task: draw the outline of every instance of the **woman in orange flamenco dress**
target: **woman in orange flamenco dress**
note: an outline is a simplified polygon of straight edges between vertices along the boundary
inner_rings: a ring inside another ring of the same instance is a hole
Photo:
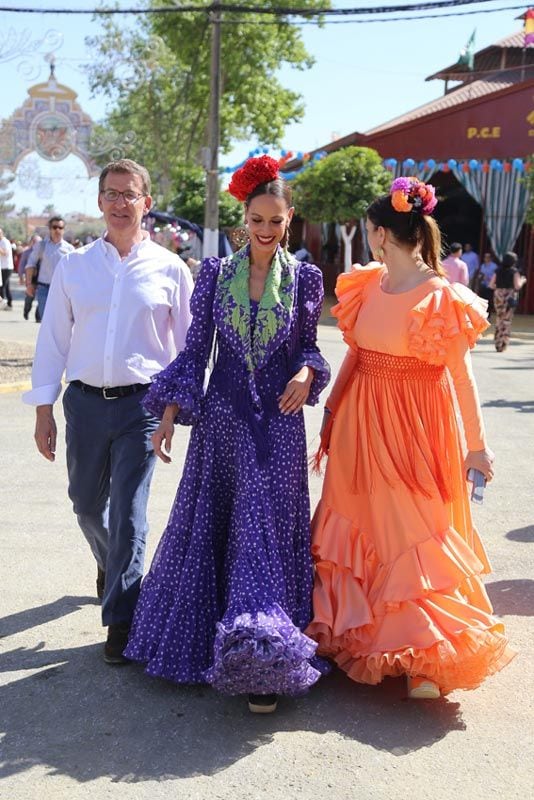
[[[466,475],[468,468],[478,469],[489,482],[493,476],[493,454],[487,445],[469,350],[487,327],[486,303],[464,286],[448,283],[439,262],[441,243],[439,228],[430,215],[437,202],[433,187],[411,178],[400,178],[392,183],[390,194],[376,199],[368,209],[366,225],[369,245],[377,261],[339,277],[336,292],[339,302],[333,310],[349,348],[327,403],[317,464],[325,453],[329,454],[322,497],[312,523],[315,566],[314,618],[306,632],[319,643],[318,653],[333,659],[354,681],[375,685],[387,676],[408,676],[408,697],[432,699],[456,689],[471,689],[508,663],[515,653],[508,646],[503,626],[495,617],[479,575],[490,572],[487,555],[471,520]],[[459,406],[467,448],[465,456],[454,404]]]

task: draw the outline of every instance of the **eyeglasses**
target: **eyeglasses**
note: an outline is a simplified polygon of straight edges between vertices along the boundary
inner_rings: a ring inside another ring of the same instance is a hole
[[[132,191],[128,191],[121,192],[117,190],[111,189],[106,189],[100,193],[107,202],[115,202],[122,196],[124,200],[127,204],[133,204],[137,202],[141,198],[147,196],[144,194],[137,194]]]
[[[64,230],[64,226],[62,225],[51,225],[50,228],[54,230]]]

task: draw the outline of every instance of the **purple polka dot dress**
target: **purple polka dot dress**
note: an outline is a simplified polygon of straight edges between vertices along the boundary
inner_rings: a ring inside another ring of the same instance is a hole
[[[329,369],[316,344],[316,330],[323,299],[322,275],[315,266],[296,261],[285,291],[293,293],[290,305],[273,307],[277,322],[252,370],[247,368],[247,337],[236,333],[236,320],[231,321],[232,301],[218,291],[223,259],[205,259],[191,301],[193,319],[184,351],[154,380],[145,400],[146,407],[160,418],[167,404],[179,404],[178,422],[193,425],[182,477],[170,518],[141,591],[125,655],[130,659],[146,663],[147,674],[182,683],[207,683],[227,694],[256,693],[301,694],[321,676],[322,664],[315,656],[316,644],[301,632],[311,620],[312,569],[306,445],[303,413],[282,415],[276,402],[291,377],[305,364],[315,369],[308,403],[314,405],[329,379]],[[248,340],[250,345],[263,318],[256,304],[250,302]],[[214,338],[216,356],[207,391],[202,388]]]

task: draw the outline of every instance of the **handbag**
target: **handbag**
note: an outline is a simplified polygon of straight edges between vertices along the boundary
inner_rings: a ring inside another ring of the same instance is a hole
[[[45,246],[45,241],[44,239],[40,246],[40,252],[38,257],[34,266],[34,270],[31,281],[32,286],[36,286],[38,282],[39,273],[40,267],[44,252]]]
[[[516,292],[515,292],[507,298],[506,303],[507,309],[510,310],[516,309],[518,305],[518,297]]]

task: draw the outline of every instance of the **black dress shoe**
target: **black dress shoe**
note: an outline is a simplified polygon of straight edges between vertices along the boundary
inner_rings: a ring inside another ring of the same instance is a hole
[[[278,697],[276,694],[266,694],[262,695],[252,694],[248,694],[248,704],[249,710],[253,713],[265,714],[272,713],[276,710]]]
[[[103,599],[105,584],[105,572],[99,567],[97,567],[96,591],[98,599],[102,600]]]
[[[122,665],[131,663],[128,659],[123,656],[123,652],[127,645],[130,628],[130,623],[118,623],[109,626],[107,640],[104,647],[104,659],[106,663],[114,665]]]

